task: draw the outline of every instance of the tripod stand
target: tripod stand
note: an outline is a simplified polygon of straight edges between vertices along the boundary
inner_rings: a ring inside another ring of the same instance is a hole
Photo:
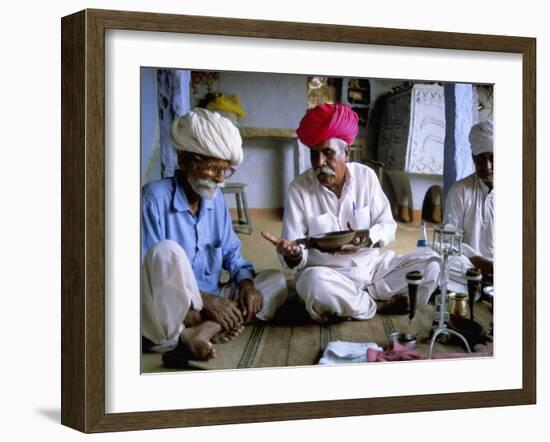
[[[441,335],[456,335],[465,345],[468,353],[472,353],[469,344],[463,335],[454,330],[448,328],[446,321],[448,319],[447,306],[447,285],[449,269],[449,257],[461,253],[462,232],[450,226],[442,226],[434,228],[434,234],[432,246],[435,252],[439,254],[440,259],[439,261],[441,269],[440,274],[440,297],[439,310],[437,313],[437,326],[433,332],[428,352],[428,359],[431,359],[434,345],[437,339]]]

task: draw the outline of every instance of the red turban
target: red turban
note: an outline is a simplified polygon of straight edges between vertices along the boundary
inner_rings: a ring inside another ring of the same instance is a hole
[[[312,148],[322,142],[331,138],[339,138],[345,141],[348,145],[352,145],[358,132],[358,116],[347,104],[329,104],[325,103],[308,110],[302,119],[296,132],[300,141],[308,147]]]

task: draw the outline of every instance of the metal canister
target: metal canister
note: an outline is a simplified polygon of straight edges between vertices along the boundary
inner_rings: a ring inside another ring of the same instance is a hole
[[[448,311],[451,316],[461,317],[464,318],[468,318],[469,316],[468,294],[464,293],[450,293],[450,300],[448,308]]]

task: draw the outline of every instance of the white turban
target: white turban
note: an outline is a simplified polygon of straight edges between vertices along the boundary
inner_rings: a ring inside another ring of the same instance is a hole
[[[469,136],[469,140],[471,145],[472,153],[475,156],[487,152],[493,153],[493,124],[492,120],[488,119],[478,123],[471,128]]]
[[[194,110],[176,118],[173,123],[170,132],[171,141],[176,149],[210,157],[217,158],[229,161],[234,165],[238,164],[243,160],[242,140],[238,129],[231,121],[217,113],[201,108],[195,108]]]

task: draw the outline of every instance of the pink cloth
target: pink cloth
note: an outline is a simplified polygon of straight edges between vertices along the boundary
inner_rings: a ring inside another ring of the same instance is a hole
[[[348,145],[352,145],[358,132],[358,116],[347,104],[331,104],[325,103],[308,110],[302,119],[296,132],[301,142],[311,148],[317,146],[318,144],[331,138],[339,138],[345,141]]]
[[[404,361],[426,359],[426,356],[421,355],[418,351],[409,349],[397,342],[394,342],[392,348],[382,351],[377,350],[373,348],[367,348],[367,362],[381,362]],[[483,352],[470,354],[466,353],[442,353],[437,355],[433,355],[431,359],[446,359],[453,358],[476,357],[483,357],[492,356],[492,353]]]
[[[423,358],[418,351],[409,349],[398,343],[394,341],[392,348],[384,351],[380,351],[373,349],[369,348],[367,351],[367,362],[379,362],[402,361],[423,359]]]

